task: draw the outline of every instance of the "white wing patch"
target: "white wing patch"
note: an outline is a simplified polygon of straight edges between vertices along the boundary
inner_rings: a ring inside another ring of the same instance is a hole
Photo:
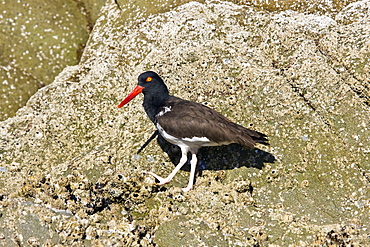
[[[216,143],[211,141],[206,137],[194,137],[188,138],[190,137],[182,138],[177,138],[169,134],[157,123],[156,126],[161,136],[169,142],[176,145],[181,147],[192,148],[199,148],[203,146],[216,146],[226,144],[231,144],[229,143]]]
[[[194,137],[196,136],[189,138],[182,138],[183,141],[190,142],[201,142],[208,143],[211,141],[206,137]]]

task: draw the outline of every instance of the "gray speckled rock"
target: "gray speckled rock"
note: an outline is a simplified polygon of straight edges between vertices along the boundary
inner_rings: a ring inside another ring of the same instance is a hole
[[[311,14],[302,14],[292,11],[269,13],[226,2],[187,3],[167,12],[149,15],[129,22],[122,19],[121,12],[113,2],[104,6],[79,65],[65,68],[51,84],[40,90],[14,117],[2,122],[0,126],[0,244],[45,244],[111,246],[180,246],[189,243],[195,246],[282,246],[369,245],[369,183],[369,137],[368,64],[362,61],[368,61],[369,0],[347,6],[333,18]],[[134,154],[155,129],[145,115],[139,96],[123,109],[117,109],[117,105],[136,84],[138,74],[148,69],[156,71],[164,78],[172,94],[211,106],[234,121],[269,135],[271,146],[246,151],[234,146],[205,149],[200,155],[200,167],[204,169],[197,177],[194,190],[185,194],[179,189],[187,183],[188,171],[182,171],[166,186],[158,186],[141,171],[148,170],[165,175],[173,169],[171,147],[153,142],[139,155]],[[39,230],[31,233],[24,230],[33,225]]]

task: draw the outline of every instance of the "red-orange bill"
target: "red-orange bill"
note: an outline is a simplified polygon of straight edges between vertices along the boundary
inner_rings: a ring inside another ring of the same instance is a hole
[[[137,85],[133,91],[118,105],[118,108],[120,108],[126,104],[130,101],[136,96],[140,93],[141,93],[144,88],[145,87],[143,87],[139,85]]]

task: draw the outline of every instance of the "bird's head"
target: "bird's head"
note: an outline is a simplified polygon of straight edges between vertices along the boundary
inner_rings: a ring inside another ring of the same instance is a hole
[[[122,107],[123,106],[129,102],[140,93],[146,94],[149,93],[161,95],[168,95],[168,90],[166,86],[163,81],[158,74],[152,71],[148,71],[139,75],[138,80],[138,84],[135,88],[118,106],[118,108]]]

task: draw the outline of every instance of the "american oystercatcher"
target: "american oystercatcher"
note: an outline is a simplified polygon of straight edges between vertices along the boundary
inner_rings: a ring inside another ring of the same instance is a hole
[[[159,181],[158,185],[169,183],[175,175],[187,161],[187,155],[189,151],[192,157],[190,163],[191,167],[189,181],[187,187],[183,188],[184,192],[190,191],[193,186],[196,164],[197,166],[197,153],[200,148],[204,146],[214,146],[227,145],[233,143],[237,143],[249,148],[253,148],[257,142],[268,146],[268,140],[266,135],[256,131],[248,129],[231,121],[219,113],[212,109],[199,103],[181,99],[170,95],[167,87],[159,75],[152,71],[148,71],[139,75],[138,80],[138,84],[134,90],[118,105],[119,108],[125,105],[140,93],[144,94],[143,106],[148,116],[157,128],[157,132],[167,141],[180,147],[182,155],[179,163],[166,179],[151,172],[146,172],[153,176]]]

